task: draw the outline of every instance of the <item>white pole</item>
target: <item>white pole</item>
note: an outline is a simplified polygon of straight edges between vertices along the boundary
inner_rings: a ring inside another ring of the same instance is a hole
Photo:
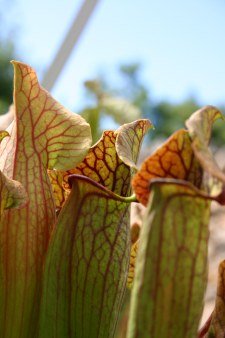
[[[95,7],[97,4],[98,0],[85,0],[80,9],[71,26],[65,39],[61,45],[52,63],[44,76],[42,83],[43,87],[50,91],[53,87],[62,69],[69,57],[73,49],[80,37],[90,17],[93,12]]]

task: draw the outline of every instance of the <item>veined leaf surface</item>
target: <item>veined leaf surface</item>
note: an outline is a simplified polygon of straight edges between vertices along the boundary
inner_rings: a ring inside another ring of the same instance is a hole
[[[138,120],[131,123],[125,124],[120,127],[116,132],[117,136],[116,141],[116,147],[117,153],[120,159],[126,164],[132,168],[137,169],[137,166],[136,166],[140,150],[141,144],[142,146],[143,137],[149,129],[153,127],[149,120],[144,119],[142,120]]]
[[[152,126],[149,120],[138,120],[120,127],[117,131],[105,131],[99,141],[93,146],[92,146],[84,160],[74,169],[65,172],[61,171],[49,171],[49,175],[53,188],[57,208],[61,208],[67,197],[70,190],[68,182],[68,177],[73,174],[83,175],[90,178],[117,194],[123,196],[130,196],[131,189],[130,185],[133,169],[136,165],[142,140],[146,132]]]
[[[216,108],[212,106],[206,106],[192,114],[190,118],[186,121],[186,125],[188,129],[189,134],[192,140],[192,147],[194,151],[195,155],[198,159],[205,171],[210,173],[211,175],[216,177],[225,183],[225,175],[219,168],[217,164],[214,159],[213,155],[210,150],[208,145],[211,137],[211,130],[214,122],[218,119],[223,117],[220,111]]]
[[[55,222],[55,207],[50,184],[46,168],[70,169],[83,159],[87,152],[91,141],[89,125],[80,117],[69,112],[57,102],[39,85],[36,74],[32,68],[19,62],[13,62],[15,74],[14,81],[14,95],[15,117],[10,129],[10,137],[2,140],[0,154],[1,158],[0,167],[9,177],[21,182],[28,194],[29,202],[22,210],[8,210],[0,229],[1,252],[0,254],[2,274],[0,300],[1,298],[0,315],[0,336],[6,338],[26,338],[35,337],[36,328],[38,321],[42,267],[51,231]]]
[[[40,338],[70,338],[74,337],[85,338],[104,338],[113,337],[126,284],[130,252],[129,198],[120,197],[87,177],[74,175],[72,179],[72,191],[61,212],[49,247],[44,272],[44,281],[41,313]]]
[[[225,175],[218,166],[209,148],[209,144],[213,123],[219,118],[223,117],[221,113],[217,108],[210,106],[206,106],[192,114],[190,118],[186,122],[187,130],[179,130],[172,135],[157,151],[144,161],[141,168],[135,176],[133,180],[132,185],[138,199],[142,204],[146,205],[149,197],[149,182],[154,178],[174,178],[189,181],[197,187],[202,189],[207,193],[213,197],[217,197],[220,192],[224,190],[225,180]],[[203,172],[209,174],[213,178],[203,177]],[[225,203],[223,195],[218,202]]]
[[[192,141],[192,146],[195,156],[198,160],[205,173],[202,184],[202,188],[210,195],[216,199],[220,204],[225,204],[225,174],[219,167],[209,147],[209,143],[213,124],[217,119],[222,118],[223,120],[223,116],[220,111],[216,108],[212,106],[207,106],[197,111],[186,121],[186,125],[190,136]]]
[[[132,295],[127,338],[153,338],[157,337],[164,338],[196,338],[197,332],[203,306],[203,301],[207,278],[207,253],[209,210],[209,202],[190,184],[178,180],[164,181],[152,181],[150,198],[140,237],[140,245],[137,257],[137,262]]]
[[[149,198],[149,182],[155,178],[167,178],[180,179],[189,181],[199,188],[202,180],[202,170],[195,156],[191,146],[191,140],[187,131],[185,130],[178,130],[157,150],[149,157],[144,161],[140,169],[134,177],[132,184],[134,190],[138,200],[146,206]]]

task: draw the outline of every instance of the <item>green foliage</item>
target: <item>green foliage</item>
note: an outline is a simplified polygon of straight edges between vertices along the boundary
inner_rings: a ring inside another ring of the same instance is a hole
[[[8,108],[8,107],[12,102],[12,93],[13,73],[12,68],[9,61],[13,59],[13,46],[11,45],[6,44],[2,42],[1,44],[0,42],[0,72],[1,76],[0,85],[0,114],[2,114],[6,112]]]
[[[13,96],[12,98],[13,90],[13,70],[10,64],[11,60],[15,59],[15,38],[17,35],[17,30],[15,28],[16,23],[14,21],[13,26],[11,21],[9,26],[8,14],[12,12],[12,11],[15,6],[14,0],[10,0],[8,1],[4,0],[0,0],[0,115],[5,113],[8,111],[9,105],[11,105],[13,101]],[[13,35],[11,30],[13,27]]]
[[[94,96],[95,100],[95,105],[92,107],[87,107],[81,112],[81,116],[82,116],[90,123],[94,142],[96,142],[100,137],[102,133],[101,124],[101,119],[105,116],[110,116],[114,121],[117,125],[130,122],[141,117],[141,112],[139,108],[135,105],[131,103],[127,100],[113,95],[109,92],[105,90],[103,84],[99,81],[87,81],[85,84],[86,89]]]
[[[149,140],[160,138],[165,139],[178,129],[182,128],[184,122],[192,112],[200,108],[200,104],[196,99],[192,98],[187,99],[180,103],[173,103],[166,101],[155,102],[151,96],[150,90],[141,77],[141,66],[138,62],[133,64],[121,65],[118,70],[118,84],[116,88],[109,81],[104,78],[93,81],[89,81],[85,83],[88,93],[94,94],[95,100],[92,106],[86,108],[81,112],[88,122],[90,123],[95,141],[99,138],[102,131],[101,126],[101,119],[104,114],[112,116],[115,122],[119,124],[130,122],[134,119],[143,117],[152,120],[155,127],[154,133],[149,134]],[[213,141],[215,145],[220,146],[224,144],[225,140],[225,133],[223,132],[224,124],[216,124],[213,133]],[[101,105],[101,95],[106,96],[110,99],[110,107]],[[136,116],[130,113],[136,109]],[[225,107],[220,107],[220,111],[225,111]],[[123,109],[123,101],[125,109]],[[113,110],[109,108],[113,106]],[[121,97],[121,92],[123,96]]]
[[[213,123],[222,116],[218,108],[207,106],[195,112],[186,122],[187,130],[181,129],[172,135],[157,151],[144,161],[140,170],[137,166],[138,155],[144,136],[152,126],[151,121],[140,119],[123,125],[116,130],[106,130],[98,142],[91,146],[90,126],[82,117],[67,110],[40,86],[35,72],[30,66],[14,61],[14,101],[16,118],[7,132],[1,131],[0,140],[0,337],[9,338],[114,338],[117,324],[121,314],[121,308],[125,307],[124,315],[129,317],[120,328],[124,338],[143,338],[151,337],[192,338],[197,337],[207,279],[208,226],[210,213],[210,204],[212,200],[225,205],[225,176],[216,163],[208,146]],[[212,318],[204,329],[204,333],[214,337],[225,336],[224,316],[225,310],[224,284],[224,262],[219,269],[218,295]],[[88,83],[98,100],[98,107],[105,113],[113,114],[118,122],[117,111],[123,108],[121,99],[113,100],[97,83]],[[147,206],[141,231],[133,235],[129,219],[131,202],[139,202]],[[129,117],[138,111],[133,105],[126,103],[126,110]],[[124,72],[135,79],[135,69],[124,68]],[[130,304],[129,312],[124,304],[124,294]],[[130,294],[125,291],[127,286],[131,287]]]
[[[154,108],[154,112],[157,122],[157,128],[156,135],[162,138],[168,137],[175,131],[183,127],[184,122],[190,115],[194,111],[199,109],[198,105],[194,99],[190,99],[180,104],[172,104],[168,102],[161,102],[157,104]]]
[[[199,103],[194,99],[189,99],[179,104],[172,104],[168,102],[161,102],[155,105],[154,109],[154,113],[157,121],[156,126],[156,130],[155,137],[167,138],[176,130],[182,127],[184,122],[190,115],[194,111],[198,110],[200,107]],[[224,145],[225,139],[224,127],[223,123],[216,123],[213,132],[213,141],[215,145],[220,146]],[[222,107],[221,111],[224,111],[224,108]]]

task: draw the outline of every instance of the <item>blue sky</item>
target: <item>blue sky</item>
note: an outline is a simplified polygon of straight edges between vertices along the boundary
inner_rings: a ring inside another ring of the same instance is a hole
[[[200,100],[201,104],[225,104],[225,0],[190,0],[186,1],[174,0],[167,1],[163,0],[99,0],[99,4],[79,42],[72,54],[54,88],[52,94],[67,107],[74,110],[82,104],[82,84],[84,80],[95,77],[98,73],[103,73],[116,81],[114,72],[118,64],[139,61],[143,63],[143,79],[149,85],[153,97],[157,100],[167,99],[178,102],[189,96],[194,96]],[[12,19],[14,24],[19,28],[17,35],[17,48],[21,60],[30,64],[35,67],[40,77],[51,62],[73,19],[82,1],[60,0],[41,0],[37,1],[15,0],[8,13],[8,26]]]

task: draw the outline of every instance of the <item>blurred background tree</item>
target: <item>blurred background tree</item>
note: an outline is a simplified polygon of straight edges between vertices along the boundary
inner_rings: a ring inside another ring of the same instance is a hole
[[[14,40],[12,39],[11,30],[12,28],[8,29],[7,23],[5,11],[6,11],[6,4],[8,8],[14,4],[12,0],[7,1],[7,4],[5,0],[0,0],[0,115],[7,112],[9,106],[12,102],[12,94],[13,72],[13,68],[10,62],[13,59],[15,59],[15,49]]]
[[[127,123],[139,118],[149,118],[155,126],[155,130],[148,134],[150,139],[155,139],[159,138],[164,139],[168,137],[177,130],[184,127],[185,120],[195,111],[202,106],[195,98],[189,98],[179,103],[172,103],[168,101],[163,101],[157,102],[153,100],[150,94],[150,90],[141,77],[141,66],[138,62],[119,66],[117,70],[118,80],[119,85],[115,87],[106,76],[100,77],[96,80],[85,81],[86,94],[86,98],[92,97],[91,104],[84,107],[80,113],[90,124],[92,129],[94,143],[98,140],[101,135],[103,129],[106,129],[108,124],[105,116],[110,116],[115,124],[118,126],[124,123]],[[213,132],[213,140],[215,145],[220,146],[225,144],[224,123],[216,123]],[[224,114],[225,107],[219,107]]]
[[[156,131],[156,135],[160,137],[169,137],[174,131],[184,127],[184,122],[190,115],[192,113],[200,108],[198,104],[195,99],[190,98],[181,103],[175,104],[171,103],[167,101],[162,101],[154,105],[154,114],[156,117],[156,123],[157,127]]]
[[[106,126],[109,122],[111,126],[114,125],[118,126],[122,124],[130,122],[135,120],[141,118],[142,114],[141,110],[139,105],[133,103],[132,100],[128,100],[125,95],[122,97],[114,91],[110,90],[110,85],[101,79],[84,82],[85,83],[86,93],[88,97],[92,97],[93,98],[91,106],[87,106],[80,112],[83,117],[90,123],[92,130],[93,142],[96,142],[102,134],[102,130],[107,128]],[[123,93],[122,91],[119,93]]]
[[[159,138],[164,139],[170,136],[176,130],[184,127],[184,121],[196,110],[202,105],[193,97],[185,99],[184,102],[174,103],[167,100],[157,101],[152,97],[151,90],[142,76],[143,66],[138,62],[120,64],[116,71],[117,80],[111,80],[110,76],[106,75],[101,76],[95,80],[86,81],[84,85],[86,90],[84,101],[84,106],[80,113],[91,125],[93,136],[93,141],[96,142],[102,134],[103,129],[115,128],[122,124],[130,122],[143,117],[151,119],[156,129],[149,134],[150,141]],[[12,98],[13,68],[9,61],[16,58],[15,54],[15,34],[11,34],[7,27],[4,8],[10,2],[11,7],[13,4],[13,0],[0,0],[0,101],[0,114],[7,112],[9,106],[12,102]],[[219,146],[225,143],[224,123],[215,123],[213,139],[215,144]],[[219,107],[224,113],[225,107]]]
[[[11,43],[7,43],[0,41],[0,72],[1,76],[0,87],[0,114],[1,114],[5,113],[8,109],[9,106],[12,102],[12,90],[13,74],[13,70],[11,65],[9,61],[13,59],[14,52],[13,54],[14,47]]]

